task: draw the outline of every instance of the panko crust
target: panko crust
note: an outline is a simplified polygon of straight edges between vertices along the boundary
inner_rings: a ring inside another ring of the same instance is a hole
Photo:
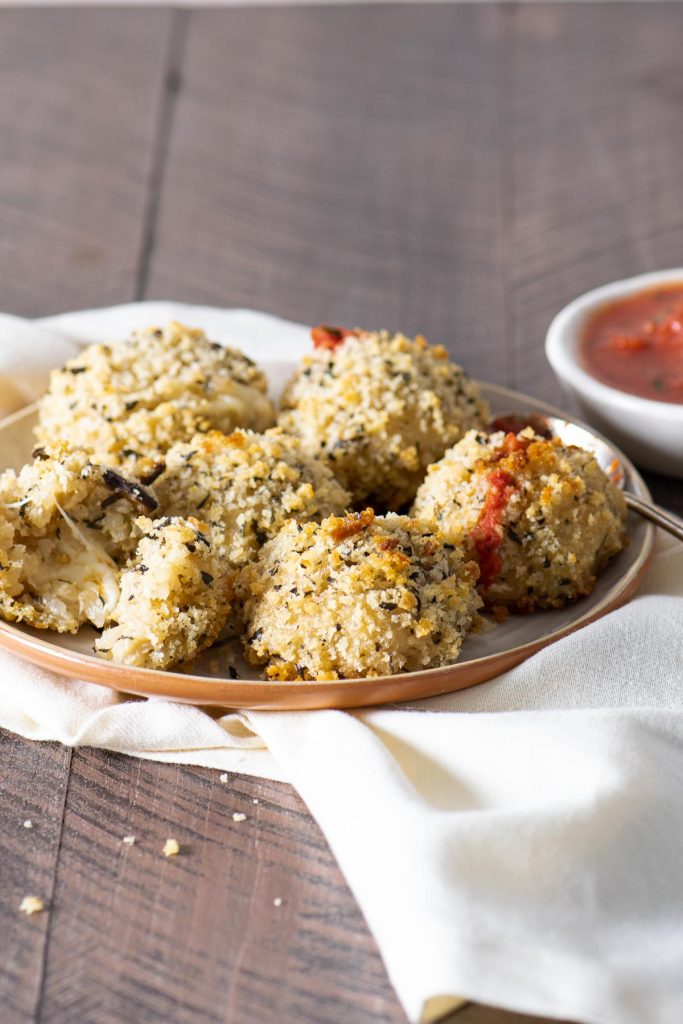
[[[340,482],[350,491],[357,506],[367,503],[382,508],[397,509],[413,498],[428,465],[437,459],[469,428],[482,426],[489,412],[478,388],[461,367],[450,360],[444,346],[431,346],[420,335],[413,340],[401,334],[362,331],[346,332],[333,328],[316,328],[313,333],[316,350],[304,359],[283,397],[279,425],[301,438],[306,450],[325,459]],[[322,331],[339,332],[325,345]]]
[[[320,524],[290,522],[261,551],[259,559],[246,567],[237,579],[237,595],[243,603],[244,646],[247,659],[256,665],[265,665],[268,678],[284,680],[370,677],[443,665],[455,661],[481,601],[476,592],[477,567],[471,562],[464,562],[461,549],[447,543],[435,524],[392,514],[380,517],[368,509],[342,517],[329,517]]]
[[[196,432],[217,429],[228,432],[239,426],[262,430],[274,422],[274,409],[267,395],[267,384],[263,372],[242,353],[210,341],[203,331],[172,322],[165,327],[136,331],[126,342],[91,345],[51,375],[48,391],[39,404],[39,421],[36,431],[40,443],[49,448],[56,440],[91,451],[96,459],[110,465],[124,466],[140,479],[153,474],[156,460],[176,442],[190,439]]]
[[[525,612],[541,608],[557,608],[592,592],[598,575],[626,543],[626,507],[623,493],[609,481],[590,452],[536,435],[529,427],[518,434],[498,432],[489,436],[472,430],[437,463],[431,466],[413,505],[412,514],[436,519],[448,539],[462,546],[481,566],[480,590],[487,604]]]
[[[190,660],[216,640],[230,611],[231,583],[224,560],[214,550],[206,524],[194,518],[168,517],[153,521],[141,516],[136,523],[142,535],[131,564],[121,575],[119,600],[110,617],[113,622],[96,641],[95,650],[104,657],[124,665],[164,669]]]
[[[57,447],[52,457],[38,448],[33,461],[16,473],[9,469],[0,476],[0,615],[6,619],[61,632],[74,632],[87,621],[100,628],[118,599],[119,566],[135,547],[135,520],[141,511],[154,512],[157,501],[136,482],[125,479],[115,471],[93,463],[86,452]]]
[[[343,512],[350,504],[350,495],[338,482],[325,463],[305,452],[300,440],[276,428],[261,434],[240,430],[227,435],[216,432],[195,436],[190,442],[174,445],[166,455],[166,468],[155,484],[155,492],[166,514],[186,516],[198,513],[209,524],[217,552],[234,567],[241,567],[256,556],[263,544],[274,537],[288,519],[294,518],[300,521],[319,520],[331,514]]]

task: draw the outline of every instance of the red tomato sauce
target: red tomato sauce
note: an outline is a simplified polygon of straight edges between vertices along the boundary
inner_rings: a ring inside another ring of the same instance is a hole
[[[581,354],[584,368],[596,379],[625,392],[664,402],[683,403],[683,281],[668,285],[661,285],[603,305],[588,318],[581,339]]]
[[[358,331],[330,325],[319,325],[311,329],[311,335],[315,349],[325,349],[333,351],[348,337],[353,336],[358,336]]]
[[[514,477],[506,471],[497,467],[488,476],[489,487],[479,520],[470,535],[473,540],[480,569],[480,583],[484,590],[488,588],[502,570],[502,560],[499,552],[503,540],[502,519],[509,500],[516,487]]]

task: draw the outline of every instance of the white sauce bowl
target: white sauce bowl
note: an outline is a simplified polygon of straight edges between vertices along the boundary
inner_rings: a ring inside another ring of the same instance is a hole
[[[683,283],[683,268],[648,273],[614,282],[587,292],[564,307],[553,320],[547,332],[545,347],[547,358],[564,388],[574,397],[584,417],[629,454],[637,464],[661,474],[683,478],[683,404],[656,401],[621,391],[594,378],[582,366],[580,348],[581,335],[588,316],[605,303],[668,283]]]

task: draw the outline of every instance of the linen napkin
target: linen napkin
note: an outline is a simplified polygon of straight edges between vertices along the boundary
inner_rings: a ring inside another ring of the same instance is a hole
[[[158,700],[128,700],[89,683],[68,681],[0,652],[0,725],[28,737],[102,747],[145,758],[196,764],[293,782],[319,822],[373,931],[392,981],[411,1021],[428,1020],[465,997],[526,1012],[596,1024],[673,1024],[683,1019],[683,750],[683,546],[660,540],[651,568],[636,598],[628,605],[554,645],[499,678],[469,690],[412,705],[357,712],[231,713],[215,719],[200,709]],[[0,404],[6,413],[42,390],[48,367],[70,355],[83,341],[123,334],[130,326],[177,317],[210,328],[212,311],[152,303],[54,320],[40,325],[0,316]],[[282,325],[279,338],[291,329],[292,344],[299,337],[293,325]]]

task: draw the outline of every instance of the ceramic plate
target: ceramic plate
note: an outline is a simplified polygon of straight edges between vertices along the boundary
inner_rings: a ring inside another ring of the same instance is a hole
[[[222,707],[272,709],[301,709],[355,707],[417,699],[447,693],[483,682],[516,665],[535,652],[628,601],[646,568],[653,541],[653,528],[629,512],[630,545],[606,568],[592,595],[564,609],[512,617],[486,633],[466,638],[458,662],[447,667],[365,680],[276,683],[265,681],[241,659],[237,641],[210,649],[183,671],[169,672],[116,666],[93,655],[94,630],[85,626],[73,637],[0,622],[0,646],[66,676],[83,679],[128,693]],[[125,336],[131,328],[175,318],[206,329],[214,337],[240,347],[262,365],[268,375],[276,398],[299,357],[311,347],[307,328],[248,311],[187,307],[164,303],[143,303],[129,306],[64,315],[41,322],[85,342]],[[30,407],[0,423],[0,467],[18,467],[30,457],[35,410]],[[539,401],[501,387],[484,383],[480,384],[494,414],[511,411],[531,411],[567,417],[563,413]],[[628,459],[621,454],[630,491],[649,499],[647,487]]]

